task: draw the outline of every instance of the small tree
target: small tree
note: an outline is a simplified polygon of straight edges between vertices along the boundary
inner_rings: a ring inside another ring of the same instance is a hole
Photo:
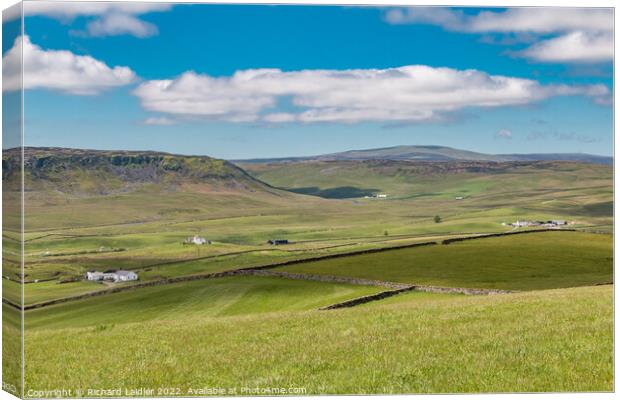
[[[436,223],[440,223],[442,219],[441,218],[439,215],[436,215],[434,218],[434,222]]]
[[[387,230],[384,231],[384,236],[388,236],[389,234]]]

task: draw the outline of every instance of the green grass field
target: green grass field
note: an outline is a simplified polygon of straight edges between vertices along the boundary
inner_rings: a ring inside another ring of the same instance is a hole
[[[613,314],[612,287],[606,286],[531,292],[498,296],[417,296],[413,293],[395,303],[374,303],[365,307],[334,311],[307,311],[220,317],[194,315],[189,319],[121,324],[99,329],[95,327],[30,330],[26,337],[26,388],[36,390],[56,388],[60,381],[68,388],[166,387],[179,388],[179,395],[186,395],[189,388],[221,387],[226,388],[304,388],[306,394],[389,393],[433,393],[613,391]]]
[[[119,268],[140,270],[141,280],[153,280],[174,276],[212,272],[328,253],[393,245],[396,240],[407,239],[413,242],[423,237],[448,237],[452,235],[506,231],[511,229],[500,224],[518,219],[565,219],[573,222],[575,228],[611,232],[612,202],[611,168],[602,165],[546,162],[471,172],[441,167],[438,171],[414,164],[340,163],[305,163],[280,165],[254,166],[251,172],[273,185],[288,188],[315,186],[322,190],[343,186],[359,187],[363,183],[391,194],[386,201],[357,198],[326,198],[296,194],[275,189],[246,191],[214,189],[209,183],[201,186],[194,183],[172,188],[160,185],[143,185],[124,192],[113,191],[100,195],[89,192],[67,193],[33,190],[26,193],[26,214],[25,272],[27,280],[80,278],[87,270]],[[26,296],[26,304],[35,299],[61,297],[70,289],[61,285],[42,285],[47,293],[40,298],[36,286]],[[216,243],[202,248],[180,245],[184,238],[199,233]],[[264,244],[271,238],[286,238],[294,244],[276,249]],[[19,269],[7,266],[6,273],[16,279]],[[86,185],[90,175],[79,176],[79,187]],[[434,215],[441,215],[442,223],[433,223]],[[5,253],[5,261],[11,265],[11,254]],[[188,259],[213,257],[194,262]],[[454,196],[465,196],[464,200],[456,201]]]
[[[39,328],[51,329],[87,326],[110,325],[144,322],[153,320],[174,321],[181,319],[189,320],[210,316],[226,316],[316,309],[320,307],[358,297],[379,292],[384,288],[264,277],[228,277],[222,278],[179,283],[145,288],[136,290],[86,299],[30,311],[26,313],[25,322],[27,330]]]
[[[533,290],[588,285],[609,282],[613,279],[613,243],[611,235],[574,232],[546,232],[493,238],[484,238],[444,245],[397,250],[286,266],[278,269],[282,271],[343,276],[452,287],[492,288],[515,290]]]
[[[3,303],[2,308],[2,379],[5,384],[4,390],[9,392],[16,396],[20,395],[22,387],[22,362],[22,341],[21,318],[19,311],[12,307],[8,306]]]

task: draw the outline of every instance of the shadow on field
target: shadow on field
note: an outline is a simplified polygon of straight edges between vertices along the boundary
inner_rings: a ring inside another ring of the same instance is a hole
[[[374,194],[380,192],[380,189],[368,188],[360,188],[349,186],[340,186],[342,187],[337,187],[325,189],[321,189],[318,187],[286,188],[285,190],[299,194],[311,195],[331,199],[339,199],[356,198],[373,195]]]
[[[613,202],[600,202],[598,203],[587,204],[582,206],[571,207],[567,212],[574,215],[586,216],[593,217],[609,217],[613,216]]]

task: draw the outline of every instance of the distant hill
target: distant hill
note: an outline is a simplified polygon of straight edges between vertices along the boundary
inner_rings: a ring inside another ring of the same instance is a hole
[[[174,189],[182,185],[191,186],[197,190],[242,191],[273,190],[269,186],[247,174],[244,170],[227,161],[205,156],[188,156],[146,151],[107,151],[60,148],[38,148],[24,148],[24,163],[26,190],[52,190],[67,193],[105,194],[128,191],[148,186],[165,190]],[[19,177],[20,163],[20,149],[3,150],[3,182],[10,186],[16,184],[15,178]]]
[[[502,155],[502,157],[506,157],[516,161],[566,161],[583,162],[609,165],[613,165],[613,157],[609,157],[582,153],[552,153],[546,154],[512,154]]]
[[[507,204],[511,202],[510,196],[526,192],[536,198],[542,193],[557,193],[559,199],[563,198],[565,190],[592,187],[595,192],[611,189],[610,183],[613,176],[613,169],[610,165],[569,161],[453,161],[449,162],[394,160],[359,160],[315,161],[307,160],[302,162],[240,163],[243,168],[257,178],[273,186],[296,193],[334,199],[357,198],[379,194],[387,194],[389,199],[430,199],[479,198],[483,196],[496,195],[502,198],[498,204]],[[563,203],[565,207],[571,208],[570,203]],[[608,198],[607,192],[600,198]]]
[[[296,172],[301,174],[296,180],[302,180],[316,173],[300,167],[304,164],[316,164],[311,168],[320,168],[322,176],[331,170],[367,171],[352,181],[362,184],[371,170],[384,178],[392,173],[396,176],[413,173],[422,176],[447,173],[451,174],[464,172],[497,173],[503,169],[517,167],[511,163],[559,161],[584,162],[594,164],[612,164],[613,158],[581,154],[530,154],[491,155],[438,146],[399,146],[386,148],[350,151],[312,157],[254,160],[246,160],[235,165],[231,162],[206,156],[192,156],[146,151],[110,151],[58,148],[29,147],[24,149],[25,182],[27,191],[57,192],[70,194],[103,195],[143,190],[158,191],[182,190],[201,193],[260,192],[283,195],[277,188],[291,188]],[[3,150],[3,183],[10,189],[19,187],[19,149]],[[361,190],[359,185],[352,189],[343,183],[342,187],[327,186],[329,190],[324,197],[336,197],[366,195],[382,187],[378,181],[376,186]],[[301,188],[293,191],[308,194],[314,190]],[[277,170],[282,179],[272,179]],[[328,173],[325,178],[332,182],[335,178]],[[283,163],[289,163],[285,168],[281,168]],[[335,163],[326,166],[322,163]]]
[[[439,146],[395,146],[395,147],[361,150],[354,150],[322,156],[318,158],[325,160],[405,160],[412,161],[416,160],[427,161],[510,161],[510,159],[499,156],[480,153]]]
[[[314,161],[344,161],[349,160],[354,161],[377,160],[412,161],[486,161],[495,162],[518,161],[572,161],[602,164],[613,164],[613,158],[588,154],[574,153],[544,154],[503,154],[495,155],[463,150],[442,146],[395,146],[383,148],[357,150],[306,157],[296,157],[238,160],[234,162],[249,163],[268,163]]]

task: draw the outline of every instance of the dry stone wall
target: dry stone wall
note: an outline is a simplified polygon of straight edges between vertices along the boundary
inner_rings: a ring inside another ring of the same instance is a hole
[[[472,295],[503,294],[511,292],[506,290],[442,287],[417,285],[357,278],[293,273],[278,271],[267,271],[279,267],[303,263],[316,262],[328,259],[375,253],[393,250],[438,245],[435,241],[379,248],[369,249],[345,253],[331,254],[307,258],[303,258],[275,263],[220,272],[176,277],[153,281],[141,282],[128,286],[121,286],[83,294],[45,301],[24,306],[22,310],[29,310],[82,299],[143,288],[182,282],[242,275],[265,276],[271,276],[295,279],[315,280],[316,281],[385,287],[392,290],[365,297],[375,298],[385,298],[375,296],[390,296],[408,290],[414,290],[441,293],[458,293]],[[441,244],[446,245],[461,241],[519,234],[529,234],[550,231],[576,231],[573,229],[540,229],[535,230],[479,235],[442,240]],[[3,303],[21,310],[22,306],[9,300],[2,298]],[[344,303],[362,304],[356,303],[358,299],[354,299]]]

